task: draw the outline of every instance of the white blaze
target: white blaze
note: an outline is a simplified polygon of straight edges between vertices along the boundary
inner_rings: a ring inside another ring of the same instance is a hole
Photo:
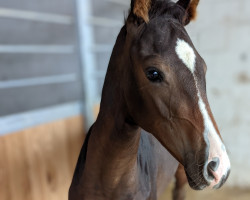
[[[219,183],[219,182],[223,175],[225,175],[230,168],[230,162],[228,156],[226,152],[225,147],[220,138],[211,120],[206,108],[205,104],[202,99],[198,86],[197,81],[197,79],[194,72],[195,72],[196,57],[195,53],[193,49],[188,43],[183,40],[179,39],[177,39],[176,52],[178,56],[189,70],[190,70],[194,78],[196,89],[197,90],[198,104],[200,111],[203,117],[204,129],[204,133],[203,133],[206,140],[208,140],[209,144],[209,149],[208,162],[212,161],[213,157],[217,157],[220,159],[220,163],[219,167],[216,172],[215,174],[214,172],[215,179],[211,184],[212,187]]]
[[[177,39],[177,41],[176,52],[178,56],[187,67],[192,73],[193,74],[194,74],[195,68],[195,63],[196,57],[193,48],[189,47],[191,46],[183,40]]]

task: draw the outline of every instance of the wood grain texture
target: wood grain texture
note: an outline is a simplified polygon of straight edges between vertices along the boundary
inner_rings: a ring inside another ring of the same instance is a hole
[[[0,200],[66,200],[73,173],[80,149],[84,139],[83,124],[83,120],[81,116],[77,116],[71,118],[42,125],[16,133],[0,137]]]

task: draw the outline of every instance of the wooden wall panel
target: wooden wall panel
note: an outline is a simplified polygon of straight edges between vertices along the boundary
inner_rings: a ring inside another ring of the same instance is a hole
[[[1,138],[0,141],[0,199],[10,199],[10,187],[8,175],[8,171],[9,167],[7,162],[6,145],[5,138]]]
[[[0,200],[66,200],[69,187],[80,149],[84,139],[82,117],[79,116],[39,126],[16,133],[1,137],[0,138]]]

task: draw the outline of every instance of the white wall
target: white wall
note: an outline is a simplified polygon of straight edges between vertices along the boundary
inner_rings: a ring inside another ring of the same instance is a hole
[[[207,91],[210,104],[223,138],[227,146],[231,160],[232,168],[231,174],[227,184],[231,186],[237,186],[250,187],[250,94],[250,0],[201,0],[198,9],[198,15],[197,20],[189,25],[187,29],[193,42],[201,56],[205,59],[208,67],[207,76]]]

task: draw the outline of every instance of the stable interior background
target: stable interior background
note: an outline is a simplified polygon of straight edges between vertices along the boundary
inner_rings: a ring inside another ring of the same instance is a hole
[[[97,112],[103,82],[111,51],[117,35],[122,25],[129,6],[129,0],[52,0],[0,0],[0,172],[0,200],[8,200],[67,199],[67,192],[72,176],[76,160],[85,136],[84,132],[93,120]],[[196,21],[187,26],[187,30],[198,51],[205,60],[208,67],[207,76],[207,92],[210,104],[223,138],[227,146],[231,160],[232,172],[224,188],[218,191],[210,191],[196,192],[188,189],[187,199],[250,199],[250,159],[250,152],[249,148],[250,140],[250,50],[250,1],[244,0],[213,0],[207,1],[201,0],[198,9],[198,16]],[[171,196],[171,186],[162,198]]]

